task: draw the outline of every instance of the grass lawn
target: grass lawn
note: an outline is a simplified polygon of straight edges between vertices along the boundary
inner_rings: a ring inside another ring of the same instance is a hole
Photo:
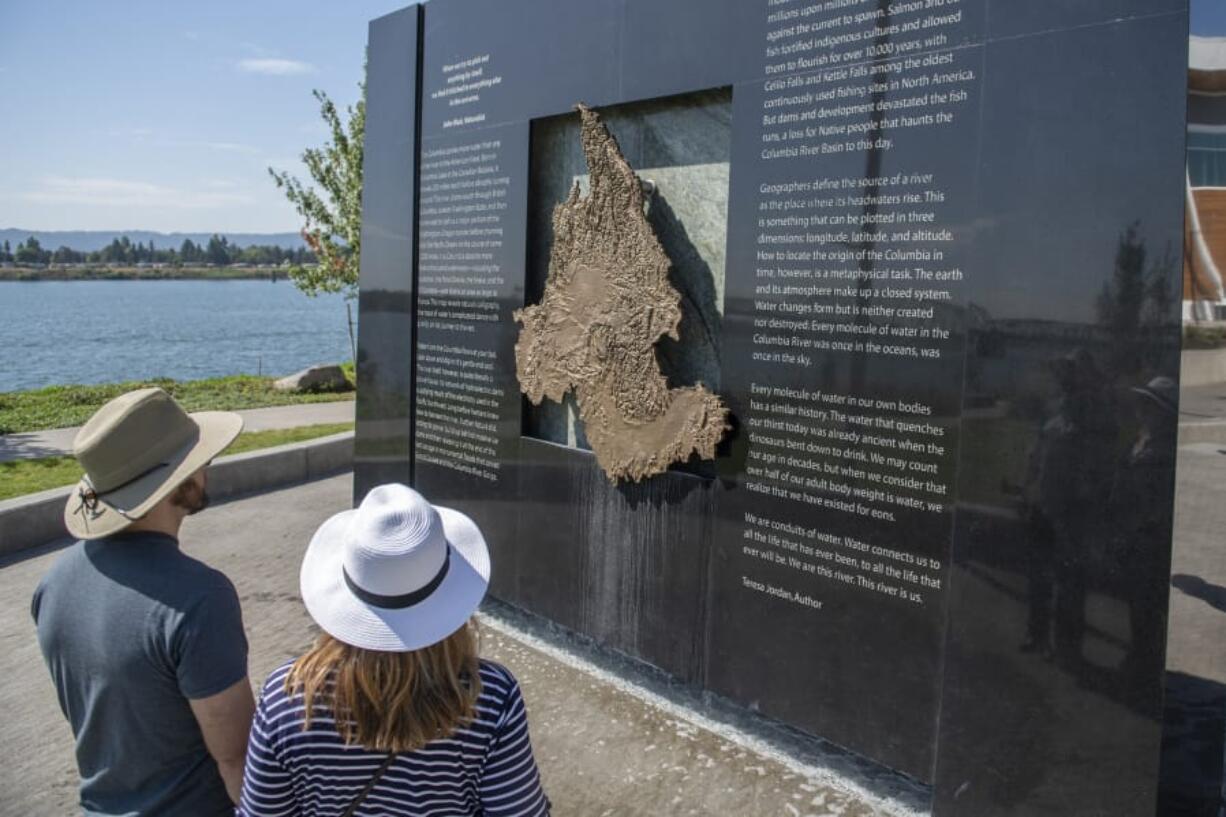
[[[176,398],[188,411],[231,410],[353,399],[354,391],[302,394],[275,391],[272,386],[275,378],[246,375],[231,376],[192,381],[161,379],[99,385],[68,385],[18,392],[0,392],[0,434],[20,433],[81,425],[103,404],[126,391],[149,386],[159,386]],[[352,383],[353,378],[352,363],[345,367]]]
[[[0,500],[73,484],[80,478],[82,471],[74,458],[69,455],[39,459],[19,460],[0,463]],[[352,430],[352,423],[337,423],[244,433],[224,452],[222,456],[292,443]]]

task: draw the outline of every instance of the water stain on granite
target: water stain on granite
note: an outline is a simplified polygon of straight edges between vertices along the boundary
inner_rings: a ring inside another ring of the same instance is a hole
[[[580,104],[581,142],[590,177],[590,195],[582,197],[577,183],[566,200],[555,208],[552,219],[553,239],[545,288],[541,303],[516,311],[515,318],[522,326],[515,350],[520,389],[537,406],[546,398],[558,402],[573,390],[590,446],[611,481],[643,480],[695,455],[713,460],[716,446],[729,429],[727,407],[701,384],[671,388],[656,359],[655,344],[666,336],[678,341],[682,297],[669,281],[670,262],[645,214],[643,186],[597,113]]]

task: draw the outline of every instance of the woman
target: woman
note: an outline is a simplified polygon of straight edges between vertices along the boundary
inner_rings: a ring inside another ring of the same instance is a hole
[[[469,622],[488,585],[489,561],[484,539],[474,523],[456,510],[432,506],[418,493],[400,484],[374,488],[357,509],[336,514],[320,527],[308,547],[299,578],[306,610],[324,631],[306,654],[274,671],[265,683],[251,730],[239,815],[415,815],[533,816],[550,813],[529,741],[525,710],[517,681],[506,668],[477,658],[475,627]]]

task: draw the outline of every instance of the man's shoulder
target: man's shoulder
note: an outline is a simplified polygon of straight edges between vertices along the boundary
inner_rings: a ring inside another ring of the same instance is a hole
[[[49,590],[53,590],[68,581],[70,576],[79,569],[85,560],[84,550],[85,542],[78,540],[66,548],[55,558],[50,567],[43,575],[34,591],[31,610],[33,615],[37,619],[42,599]]]
[[[184,610],[189,609],[194,603],[207,603],[213,600],[228,600],[237,596],[235,586],[226,574],[186,553],[180,547],[155,549],[142,554],[132,553],[128,554],[126,569],[143,575],[141,581],[154,580],[172,594],[175,600],[173,607]]]
[[[221,589],[232,590],[234,585],[224,573],[187,554],[178,546],[147,548],[136,547],[136,539],[114,540],[104,538],[95,540],[78,540],[64,550],[56,559],[44,577],[44,583],[69,573],[86,570],[112,576],[117,579],[131,573],[151,573],[165,581],[180,581],[206,591]]]
[[[184,555],[183,565],[168,582],[174,602],[167,606],[172,619],[182,624],[192,623],[195,628],[216,626],[223,622],[241,622],[241,602],[235,585],[223,572]]]
[[[212,595],[218,592],[229,593],[235,593],[235,586],[228,576],[220,570],[204,563],[184,553],[179,552],[179,557],[176,561],[177,575],[191,587],[197,589],[201,595]]]
[[[60,574],[73,569],[86,559],[85,552],[87,541],[77,540],[60,552],[53,561],[44,578]]]
[[[163,611],[173,621],[210,619],[217,611],[237,608],[239,604],[237,591],[232,581],[221,571],[185,553],[179,546],[144,549],[125,549],[129,542],[86,543],[86,557],[96,561],[98,570]],[[98,553],[91,553],[92,546],[98,548]]]

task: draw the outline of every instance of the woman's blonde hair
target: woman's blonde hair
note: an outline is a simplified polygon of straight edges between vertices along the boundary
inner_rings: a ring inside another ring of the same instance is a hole
[[[450,636],[434,645],[407,653],[386,652],[363,649],[338,641],[326,633],[320,635],[311,649],[295,661],[285,681],[287,695],[302,690],[306,721],[303,729],[309,729],[312,716],[331,715],[344,742],[372,750],[398,753],[412,751],[445,736],[472,721],[480,691],[476,626],[471,620]]]

